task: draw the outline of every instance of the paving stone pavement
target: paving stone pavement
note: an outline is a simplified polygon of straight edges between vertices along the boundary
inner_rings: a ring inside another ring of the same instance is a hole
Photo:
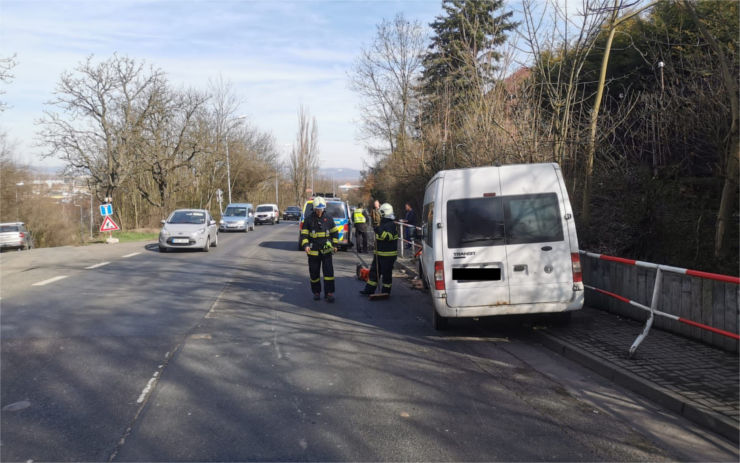
[[[566,324],[533,327],[544,345],[569,358],[677,413],[737,443],[740,435],[740,366],[738,355],[674,334],[653,328],[633,356],[629,358],[629,348],[644,328],[644,323],[594,308],[586,307],[580,311],[574,312],[571,321]],[[412,277],[416,275],[416,261],[400,257],[396,264]]]

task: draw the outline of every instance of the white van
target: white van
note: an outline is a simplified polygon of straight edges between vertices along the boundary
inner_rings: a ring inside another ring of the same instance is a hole
[[[280,222],[280,213],[277,204],[259,204],[256,209],[255,216],[255,223],[260,224],[269,223],[273,225]]]
[[[571,206],[559,165],[552,163],[486,167],[440,171],[427,184],[422,211],[423,245],[419,271],[433,299],[433,323],[435,329],[444,329],[449,317],[474,317],[494,315],[569,312],[583,307],[584,294],[576,230]]]

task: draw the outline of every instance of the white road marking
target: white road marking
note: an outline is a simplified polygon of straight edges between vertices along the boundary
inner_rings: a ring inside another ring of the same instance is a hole
[[[33,284],[33,286],[42,286],[58,281],[62,279],[67,278],[67,274],[63,276],[59,276],[51,278],[50,279],[39,282]]]
[[[102,262],[85,268],[86,269],[93,269],[104,266],[110,264],[110,262]]]
[[[122,258],[126,258],[135,256],[136,255],[141,254],[141,252],[136,252],[134,253],[133,253],[122,256]]]

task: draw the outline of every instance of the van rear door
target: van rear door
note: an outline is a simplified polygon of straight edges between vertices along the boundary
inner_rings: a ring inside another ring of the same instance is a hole
[[[573,282],[569,234],[565,212],[564,196],[554,165],[507,166],[501,176],[503,203],[506,227],[509,285],[511,304],[566,302],[572,298]]]
[[[504,213],[501,202],[497,168],[492,167],[483,169],[465,169],[449,173],[445,178],[444,189],[447,200],[442,209],[446,231],[443,235],[445,243],[443,252],[446,296],[448,306],[463,309],[467,307],[509,304],[509,291],[507,282],[506,253],[504,226]]]

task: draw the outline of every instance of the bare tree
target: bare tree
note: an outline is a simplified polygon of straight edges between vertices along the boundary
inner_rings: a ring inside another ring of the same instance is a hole
[[[738,194],[738,178],[740,166],[740,116],[738,100],[738,87],[736,74],[731,71],[731,61],[715,38],[711,34],[700,18],[692,1],[684,0],[685,5],[705,40],[716,55],[719,62],[720,73],[730,107],[730,128],[725,145],[724,174],[724,183],[716,223],[715,246],[715,256],[723,258],[728,256],[728,238],[729,232],[728,227]]]
[[[63,72],[55,92],[55,98],[46,104],[58,109],[61,113],[45,110],[40,122],[41,128],[39,135],[48,148],[46,156],[55,156],[66,162],[67,169],[89,173],[94,183],[105,196],[112,196],[114,191],[135,172],[135,151],[146,121],[153,117],[167,84],[163,71],[153,68],[145,69],[145,65],[129,58],[114,55],[109,60],[95,64],[91,56],[72,72]]]
[[[362,133],[369,144],[368,149],[370,153],[377,155],[385,155],[397,150],[406,152],[406,142],[410,135],[410,128],[417,106],[413,93],[413,88],[419,76],[425,39],[422,27],[418,22],[409,22],[399,13],[393,21],[383,20],[377,27],[376,35],[373,41],[367,48],[363,49],[350,74],[350,87],[362,97]],[[382,140],[380,145],[372,144]]]
[[[289,172],[294,194],[295,200],[298,204],[302,204],[304,199],[312,177],[318,167],[319,158],[318,137],[318,129],[315,117],[309,121],[309,114],[305,108],[301,106],[298,113],[299,124],[297,137],[291,151],[290,158]]]
[[[13,56],[6,58],[0,58],[0,83],[5,84],[9,84],[15,77],[12,71],[17,64],[15,53]],[[7,104],[0,99],[0,112],[2,112],[7,108]],[[0,90],[0,95],[4,95],[6,93],[4,90]]]

